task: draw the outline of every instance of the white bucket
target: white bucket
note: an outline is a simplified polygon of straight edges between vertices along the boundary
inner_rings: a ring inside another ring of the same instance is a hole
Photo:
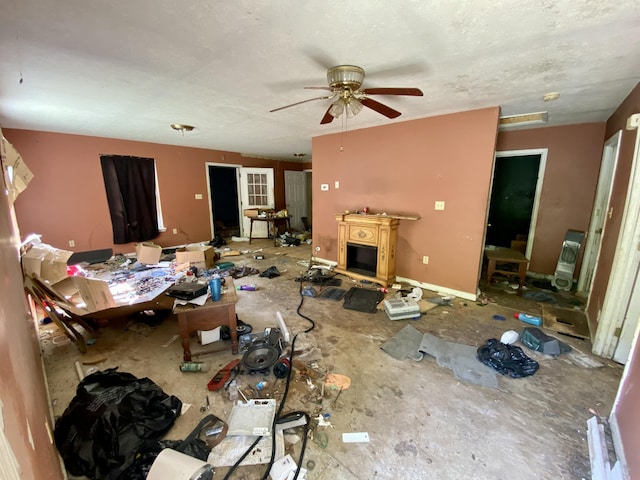
[[[147,480],[209,480],[213,479],[213,467],[205,462],[168,448],[161,451],[152,465],[150,470],[147,476]]]

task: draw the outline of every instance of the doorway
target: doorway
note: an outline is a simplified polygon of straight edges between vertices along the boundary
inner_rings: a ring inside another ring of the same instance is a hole
[[[593,210],[589,228],[582,267],[577,286],[577,291],[588,297],[591,291],[591,286],[600,252],[601,240],[606,227],[606,220],[613,182],[619,154],[622,131],[620,130],[605,142]]]
[[[308,218],[307,203],[307,173],[303,171],[291,171],[287,170],[284,172],[285,186],[285,200],[291,227],[296,230],[300,231],[304,231],[305,227],[303,218]]]
[[[497,152],[495,160],[485,239],[485,245],[511,248],[514,242],[525,242],[520,244],[525,255],[530,258],[534,234],[544,169],[546,162],[546,149]]]
[[[210,205],[212,239],[217,235],[226,238],[240,235],[240,216],[238,178],[237,166],[224,166],[212,164],[207,164],[207,170]]]

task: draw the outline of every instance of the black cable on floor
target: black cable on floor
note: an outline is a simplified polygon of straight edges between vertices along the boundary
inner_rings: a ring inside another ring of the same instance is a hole
[[[267,480],[275,459],[276,445],[275,432],[277,419],[280,417],[286,401],[289,389],[291,376],[293,369],[293,359],[295,348],[295,344],[298,334],[296,334],[292,340],[289,358],[289,364],[290,366],[287,377],[283,397],[273,421],[272,428],[272,454],[266,470],[261,480]],[[307,420],[304,439],[300,455],[298,461],[298,468],[294,476],[293,480],[297,479],[300,471],[300,467],[306,448],[306,440],[310,418],[308,414],[304,412],[299,412],[304,414]],[[304,295],[302,295],[302,282],[301,280],[299,291],[301,299],[296,311],[298,315],[310,322],[311,326],[302,333],[307,333],[311,331],[315,328],[315,322],[307,316],[301,313],[301,308],[304,302]]]
[[[247,456],[253,449],[261,439],[262,437],[263,436],[258,436],[256,440],[254,442],[237,461],[229,470],[223,479],[224,480],[228,480],[233,472],[235,471],[240,464]]]

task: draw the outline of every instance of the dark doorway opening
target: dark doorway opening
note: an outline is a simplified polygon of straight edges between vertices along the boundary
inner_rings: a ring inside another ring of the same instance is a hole
[[[211,204],[212,218],[215,234],[223,237],[240,236],[240,218],[238,202],[239,195],[237,182],[236,167],[208,166],[209,180],[209,184],[211,195]]]
[[[359,245],[347,243],[347,253],[346,266],[348,271],[365,275],[375,277],[377,273],[377,247],[363,245]]]
[[[512,242],[527,242],[529,236],[541,158],[540,154],[512,156],[497,156],[494,169],[494,177],[490,202],[485,244],[489,245],[512,248]]]

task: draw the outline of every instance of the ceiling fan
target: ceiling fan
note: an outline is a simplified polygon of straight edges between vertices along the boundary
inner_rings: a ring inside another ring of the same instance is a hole
[[[303,87],[307,89],[329,90],[331,94],[308,99],[271,110],[269,112],[274,112],[316,100],[334,99],[322,119],[320,124],[328,124],[345,113],[349,118],[357,115],[363,107],[367,107],[389,118],[395,118],[401,115],[401,112],[368,97],[372,95],[392,95],[423,96],[423,92],[417,88],[361,88],[366,73],[361,67],[350,65],[338,65],[327,70],[327,80],[329,87]]]

